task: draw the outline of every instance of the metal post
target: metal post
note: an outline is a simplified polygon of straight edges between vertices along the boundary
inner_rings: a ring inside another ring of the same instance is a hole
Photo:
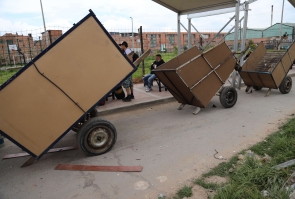
[[[231,32],[235,27],[233,26],[227,33],[218,43],[219,45],[226,37],[226,36],[230,34]],[[244,18],[243,16],[239,21],[239,24]]]
[[[188,38],[187,36],[188,42],[188,49],[192,48],[191,47],[191,19],[188,19]]]
[[[245,5],[244,17],[243,30],[242,36],[241,43],[242,41],[241,46],[241,51],[244,51],[246,46],[246,38],[247,28],[248,16],[249,4],[246,0]],[[241,87],[241,77],[239,74],[238,85],[239,90]],[[243,55],[240,59],[240,65],[242,66],[244,63],[244,59],[243,61],[244,56]]]
[[[10,53],[8,41],[6,39],[7,47],[8,54],[10,66],[12,66],[11,61]]]
[[[273,4],[271,7],[271,27],[273,23]]]
[[[140,26],[139,32],[140,36],[141,48],[141,53],[143,54],[144,53],[143,42],[142,30],[142,26]],[[144,59],[142,62],[142,75],[146,74],[145,73]]]
[[[134,51],[134,40],[133,27],[133,19],[134,18],[130,17],[132,22],[132,47],[133,49],[132,50]]]
[[[40,0],[41,9],[42,13],[43,21],[44,28],[44,32],[46,32],[46,28],[44,15],[42,3],[42,0]]]
[[[235,17],[234,15],[222,28],[214,37],[210,40],[204,48],[205,49],[209,46],[212,41],[222,32],[220,31],[224,31],[223,30]]]
[[[32,60],[32,52],[30,44],[30,38],[28,36],[27,40],[28,38],[28,42],[30,54],[30,60]]]
[[[237,0],[236,6],[235,23],[234,41],[234,52],[237,52],[238,50],[238,39],[239,23],[239,14],[240,0]],[[234,70],[232,74],[232,85],[235,89],[236,85],[235,87],[236,81],[236,71]]]
[[[278,50],[280,50],[280,46],[282,37],[282,27],[283,19],[284,5],[284,1],[286,0],[283,0],[282,11],[281,18],[280,31],[280,42],[278,48]]]
[[[180,26],[180,15],[178,12],[177,17],[177,30],[178,34],[177,35],[178,49],[178,56],[180,54],[181,42],[181,37],[180,33],[181,35]]]
[[[207,44],[207,43],[205,39],[204,39],[202,34],[197,30],[193,24],[191,24],[191,25],[200,36],[205,44],[206,46]]]

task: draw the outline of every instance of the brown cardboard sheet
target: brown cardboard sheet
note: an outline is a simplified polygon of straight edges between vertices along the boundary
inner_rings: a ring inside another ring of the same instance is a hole
[[[42,74],[43,74],[58,86],[69,96],[75,101],[73,102],[68,97],[49,81],[39,74],[32,64],[9,84],[0,91],[0,130],[2,131],[34,155],[38,156],[62,136],[84,113],[74,102],[75,102],[86,112],[129,74],[135,69],[132,66],[125,58],[116,47],[110,38],[95,20],[93,15],[90,17],[80,24],[42,56],[35,61],[36,65]]]
[[[181,54],[170,60],[156,69],[156,70],[171,69],[175,69],[187,62],[201,54],[200,50],[195,46],[193,46],[193,47],[189,49]],[[164,61],[166,61],[165,59]]]
[[[281,62],[279,62],[279,63],[276,67],[272,73],[273,78],[275,83],[278,88],[285,77],[286,75]]]
[[[225,43],[223,43],[206,52],[201,55],[194,56],[199,52],[195,47],[178,56],[173,60],[166,63],[155,70],[154,71],[157,76],[180,103],[188,104],[204,108],[207,106],[210,101],[220,88],[234,69],[236,62],[232,56],[231,52]],[[180,58],[179,66],[175,67],[178,58]],[[214,59],[214,53],[218,54]],[[214,65],[214,69],[210,68]]]
[[[177,73],[182,79],[187,86],[187,87],[191,88],[193,86],[203,78],[212,70],[208,63],[207,64],[206,60],[201,56],[196,59],[190,62],[184,66],[180,68],[176,71]]]
[[[257,74],[259,73],[254,73],[252,72],[248,74],[250,77],[255,86],[262,87],[264,87],[262,80],[261,80],[259,75]]]
[[[288,52],[290,57],[292,61],[295,61],[295,42],[293,42],[293,44],[289,47]]]
[[[220,67],[216,69],[216,71],[219,76],[222,80],[223,82],[227,82],[226,81],[231,73],[233,71],[236,64],[236,62],[234,58],[232,57],[228,59],[220,66]]]
[[[259,74],[261,73],[258,74],[261,80],[262,80],[263,86],[263,87],[277,89],[278,87],[276,86],[271,74]]]
[[[225,42],[224,42],[204,53],[204,55],[203,55],[213,68],[215,68],[223,62],[229,57],[233,54],[232,53],[230,49],[228,47]]]
[[[249,57],[243,65],[242,68],[243,71],[255,71],[255,69],[260,61],[261,61],[266,52],[266,49],[262,41],[255,50]]]
[[[281,62],[283,65],[284,70],[286,75],[287,75],[290,68],[293,64],[293,60],[292,62],[288,53],[286,53],[281,60]]]
[[[242,76],[241,77],[243,80],[245,84],[245,85],[250,86],[254,86],[254,84],[250,76],[249,75],[250,72],[246,72],[242,71],[238,73]]]
[[[216,93],[220,88],[223,84],[216,75],[215,73],[212,73],[197,85],[193,88],[191,90],[195,97],[201,101],[203,105],[203,107],[205,107],[209,104],[210,100],[214,97]]]

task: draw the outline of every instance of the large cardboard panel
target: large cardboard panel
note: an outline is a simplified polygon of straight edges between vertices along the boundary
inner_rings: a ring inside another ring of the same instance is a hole
[[[243,80],[245,84],[245,85],[250,86],[254,86],[254,84],[250,76],[249,75],[250,72],[249,72],[242,71],[238,73],[242,76],[241,77]]]
[[[219,76],[222,80],[223,82],[227,82],[226,81],[231,73],[233,71],[236,64],[236,62],[234,58],[232,57],[228,59],[220,66],[220,67],[216,69],[216,71]]]
[[[93,15],[72,29],[70,33],[57,43],[38,59],[34,61],[40,72],[46,76],[65,92],[69,96],[74,100],[72,101],[54,85],[49,81],[39,74],[32,64],[8,85],[1,90],[0,95],[0,130],[6,134],[16,142],[25,148],[35,156],[39,156],[45,151],[67,131],[84,113],[75,103],[77,103],[84,111],[88,110],[129,74],[135,69],[132,66],[118,49],[96,21]]]
[[[249,72],[248,75],[249,75],[251,79],[254,84],[253,86],[265,87],[264,86],[262,80],[261,80],[259,75],[257,74],[259,73]]]
[[[262,82],[264,86],[264,87],[269,88],[277,89],[278,87],[276,86],[271,74],[266,74],[258,73],[258,74],[260,78],[261,81],[262,79]]]
[[[40,71],[59,86],[61,88],[70,96],[86,111],[107,93],[128,74],[133,71],[133,69],[128,62],[121,54],[96,22],[94,18],[91,17],[78,27],[69,35],[40,59],[35,62]],[[97,82],[103,82],[100,84]]]
[[[210,101],[212,99],[223,84],[216,75],[215,73],[211,73],[210,75],[206,77],[206,78],[193,88],[192,87],[191,91],[198,100],[202,103],[204,107],[206,107]]]
[[[285,73],[287,75],[290,68],[293,64],[293,61],[292,63],[290,57],[288,53],[285,53],[285,54],[281,60],[281,62],[282,62]]]
[[[176,73],[175,70],[168,71],[166,70],[164,71],[155,71],[155,74],[165,86],[169,91],[175,98],[178,102],[183,103],[187,103],[185,99],[182,95],[180,91],[178,91],[174,85],[174,84],[169,78],[169,73]],[[168,74],[168,76],[166,75],[164,74]]]
[[[171,69],[175,69],[182,65],[183,64],[189,61],[195,57],[196,57],[201,54],[200,50],[195,46],[193,46],[193,47],[184,52],[176,57],[170,60],[156,69],[156,70]]]
[[[290,47],[289,46],[288,52],[291,59],[291,61],[293,61],[294,63],[295,59],[295,43],[294,41]]]
[[[264,42],[261,42],[251,55],[248,58],[244,64],[243,63],[242,70],[245,71],[254,71],[258,64],[264,56],[266,52],[266,49],[263,43]]]
[[[285,77],[286,75],[281,62],[280,61],[272,73],[273,78],[275,83],[278,88]]]
[[[215,68],[227,59],[232,53],[228,47],[225,42],[224,42],[204,53],[203,55],[213,68]]]
[[[212,70],[210,66],[208,64],[203,57],[198,57],[198,58],[192,61],[180,68],[178,68],[176,72],[177,72],[187,86],[187,87],[191,87],[201,80],[203,78]]]

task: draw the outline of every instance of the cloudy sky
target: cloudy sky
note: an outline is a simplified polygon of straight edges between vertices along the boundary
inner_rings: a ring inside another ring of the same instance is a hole
[[[42,0],[46,24],[47,27],[70,27],[75,23],[88,14],[88,10],[92,9],[98,18],[109,31],[131,31],[131,17],[133,18],[134,28],[136,31],[139,26],[143,26],[144,30],[149,31],[171,31],[176,30],[176,14],[150,0],[86,0]],[[6,32],[17,32],[34,30],[43,28],[43,24],[40,4],[40,0],[0,0],[0,35]],[[270,26],[271,20],[271,5],[274,5],[274,10],[273,23],[280,22],[283,0],[259,0],[249,5],[250,7],[248,27],[253,28],[264,28]],[[200,31],[218,31],[235,13],[209,17],[193,19],[192,22]],[[283,22],[295,23],[295,8],[286,0],[284,8],[284,17]],[[181,20],[183,24],[187,24],[186,16],[182,16]],[[231,23],[228,29],[232,27],[233,23]]]

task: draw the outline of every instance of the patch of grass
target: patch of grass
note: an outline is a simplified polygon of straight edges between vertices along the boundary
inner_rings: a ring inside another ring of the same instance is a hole
[[[265,162],[260,159],[255,158],[255,156],[246,156],[246,158],[242,164],[238,164],[238,158],[236,155],[228,161],[220,164],[207,173],[203,174],[200,179],[195,180],[195,183],[207,189],[211,189],[216,191],[215,199],[229,199],[227,198],[236,199],[247,198],[256,199],[275,198],[282,199],[289,198],[290,191],[285,188],[289,186],[288,181],[289,177],[295,171],[295,166],[291,166],[287,168],[279,170],[275,169],[274,166],[292,159],[295,159],[295,119],[291,119],[286,124],[281,127],[279,131],[267,137],[265,141],[258,143],[249,149],[262,158],[266,154],[272,158],[269,162]],[[215,175],[223,177],[227,177],[230,179],[228,184],[220,186],[213,184],[204,183],[204,178]],[[233,167],[234,164],[235,166],[232,173],[229,173],[229,169]]]
[[[177,196],[181,199],[185,197],[191,197],[192,195],[192,187],[188,186],[185,185],[184,187],[179,190],[178,189]]]
[[[1,85],[14,75],[19,69],[12,69],[10,70],[0,71],[0,85]]]

